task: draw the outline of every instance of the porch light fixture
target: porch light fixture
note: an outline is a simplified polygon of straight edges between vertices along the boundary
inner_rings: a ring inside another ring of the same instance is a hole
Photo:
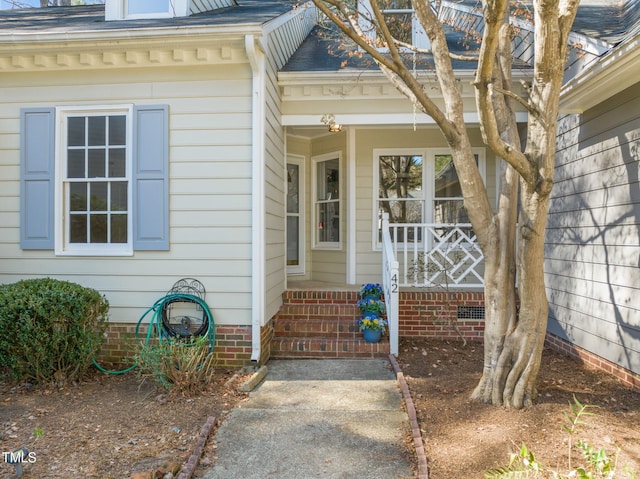
[[[328,129],[329,132],[334,133],[340,132],[342,129],[342,124],[336,123],[334,114],[324,114],[321,119],[321,122],[326,125],[327,125]]]

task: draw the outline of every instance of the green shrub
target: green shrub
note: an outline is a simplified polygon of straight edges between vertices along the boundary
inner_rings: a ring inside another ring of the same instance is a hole
[[[28,380],[41,383],[54,380],[60,384],[80,378],[91,364],[93,358],[102,345],[107,324],[108,301],[96,291],[73,283],[46,278],[21,281],[0,286],[0,369],[10,373],[15,380]]]

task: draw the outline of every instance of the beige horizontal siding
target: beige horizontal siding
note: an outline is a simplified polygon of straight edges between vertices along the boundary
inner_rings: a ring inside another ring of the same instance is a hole
[[[207,292],[207,300],[218,324],[251,324],[251,308],[251,79],[249,65],[227,65],[223,66],[131,70],[124,72],[119,70],[94,72],[19,74],[6,79],[0,87],[0,126],[0,202],[0,282],[7,283],[30,277],[49,276],[72,281],[98,289],[111,303],[110,320],[114,322],[133,322],[182,277],[195,277],[203,283]],[[56,257],[52,251],[22,251],[19,247],[19,108],[89,104],[168,104],[170,132],[170,251],[136,252],[131,257]]]

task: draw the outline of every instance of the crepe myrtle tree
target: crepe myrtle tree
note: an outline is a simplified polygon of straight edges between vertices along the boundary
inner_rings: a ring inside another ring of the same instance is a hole
[[[382,11],[389,0],[369,0],[366,10],[354,0],[312,0],[318,9],[362,50],[370,55],[392,84],[435,121],[449,145],[461,186],[466,210],[485,258],[484,288],[486,308],[483,375],[472,394],[473,398],[484,402],[518,408],[531,404],[536,395],[536,384],[546,332],[548,309],[543,270],[544,239],[553,179],[557,120],[568,38],[580,0],[532,0],[527,12],[534,25],[533,42],[534,56],[531,79],[525,99],[514,94],[512,71],[512,38],[517,33],[508,21],[512,0],[481,0],[484,25],[476,55],[468,55],[477,65],[474,82],[477,112],[482,136],[486,146],[501,160],[498,209],[493,210],[473,154],[471,142],[464,118],[463,101],[451,59],[461,59],[448,49],[444,26],[437,16],[439,3],[428,0],[411,0],[412,7],[430,42],[430,51],[444,107],[438,106],[416,76],[409,62],[403,61],[403,51],[422,52],[416,46],[394,37],[394,26]],[[521,141],[515,113],[516,104],[525,107],[529,114],[525,142]],[[517,295],[521,303],[518,311],[516,307]]]

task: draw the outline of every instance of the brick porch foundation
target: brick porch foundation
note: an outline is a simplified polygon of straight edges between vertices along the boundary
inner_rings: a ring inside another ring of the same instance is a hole
[[[584,363],[587,368],[604,371],[619,379],[626,385],[631,387],[640,388],[640,375],[626,369],[595,354],[571,343],[553,334],[547,333],[546,340],[546,345],[552,349],[566,355],[578,358]]]
[[[251,326],[245,325],[216,325],[216,338],[214,352],[217,361],[217,365],[225,367],[240,367],[250,363],[251,353]],[[132,364],[131,358],[135,354],[136,346],[135,324],[110,323],[106,332],[106,340],[96,360],[101,364],[112,365]],[[142,341],[146,339],[147,329],[145,325],[138,331],[138,339]],[[269,328],[264,328],[265,341],[268,345]]]
[[[482,341],[484,330],[484,292],[471,291],[453,292],[404,291],[399,294],[399,337],[418,337],[451,340],[459,340],[463,337],[468,340]],[[312,336],[303,347],[310,348],[312,343],[320,343],[316,333],[334,334],[336,327],[344,335],[352,332],[358,312],[354,309],[358,293],[354,291],[328,292],[313,291],[285,292],[286,300],[292,307],[287,310],[283,309],[261,329],[261,356],[258,362],[263,365],[274,353],[274,346],[278,348],[283,339],[277,336],[275,323],[280,323],[291,315],[298,316],[308,325],[301,329],[311,328]],[[218,365],[226,367],[240,367],[251,363],[251,325],[216,325],[216,344],[214,350]],[[553,335],[547,334],[546,345],[550,348],[564,354],[579,358],[587,367],[604,371],[618,378],[628,386],[640,388],[640,375],[635,373]],[[135,324],[110,324],[107,330],[105,343],[97,359],[102,364],[131,364],[131,358],[135,352]],[[342,322],[335,326],[320,314],[318,308],[327,309],[326,317],[332,316]],[[138,336],[144,340],[146,333],[146,326],[140,329]],[[318,354],[321,358],[323,348],[320,344]],[[295,331],[289,325],[286,332]],[[331,347],[323,349],[331,353]]]
[[[459,292],[448,292],[402,291],[399,295],[399,337],[419,337],[443,339],[460,339],[461,336],[469,340],[482,340],[484,329],[484,293],[471,291]]]

